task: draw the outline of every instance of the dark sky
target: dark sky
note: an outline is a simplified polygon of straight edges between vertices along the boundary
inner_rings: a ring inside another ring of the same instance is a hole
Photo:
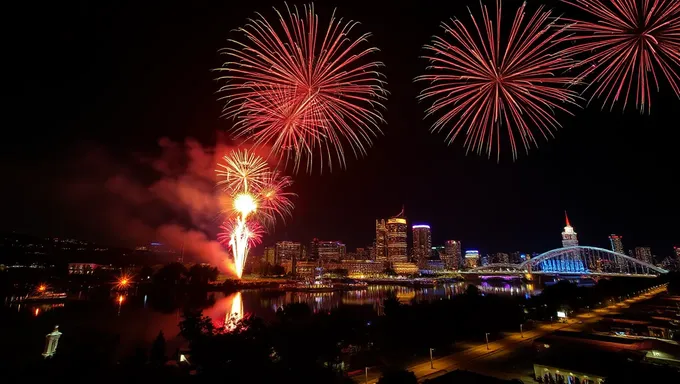
[[[414,100],[421,86],[411,81],[425,69],[422,47],[439,30],[439,22],[452,16],[467,17],[466,4],[479,14],[478,1],[434,1],[338,0],[316,2],[317,11],[325,21],[335,4],[340,16],[361,21],[360,30],[374,33],[371,42],[382,50],[378,58],[386,63],[389,96],[384,132],[364,159],[348,161],[348,169],[317,175],[295,174],[296,207],[293,219],[265,239],[265,243],[284,238],[306,242],[313,237],[344,240],[352,248],[370,243],[374,236],[374,219],[396,214],[404,204],[409,221],[432,225],[435,245],[449,239],[461,239],[464,247],[489,251],[543,251],[558,247],[566,209],[583,245],[606,246],[609,233],[623,234],[625,248],[652,246],[655,254],[670,255],[673,245],[680,245],[677,138],[679,99],[666,88],[654,96],[652,114],[643,116],[633,108],[601,111],[597,102],[573,117],[559,115],[564,127],[555,138],[513,162],[507,157],[497,160],[466,154],[461,141],[446,146],[443,134],[430,134],[428,121],[423,121],[425,105]],[[283,1],[243,1],[29,2],[11,14],[16,23],[7,59],[14,69],[6,75],[21,88],[12,97],[3,130],[2,169],[7,182],[1,192],[3,204],[0,228],[44,235],[72,236],[103,242],[125,242],[94,208],[66,208],[55,192],[67,182],[65,176],[80,160],[82,147],[99,148],[124,166],[134,167],[130,154],[155,152],[162,136],[179,142],[190,136],[211,147],[232,122],[219,118],[221,105],[216,101],[214,75],[209,70],[222,64],[216,50],[225,46],[231,30],[239,26],[256,11],[272,16],[271,5],[283,7]],[[514,9],[521,1],[507,0],[503,6]],[[570,9],[557,4],[559,14]]]

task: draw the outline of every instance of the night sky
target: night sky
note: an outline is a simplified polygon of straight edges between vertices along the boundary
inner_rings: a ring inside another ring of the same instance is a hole
[[[651,246],[658,256],[671,255],[673,245],[680,245],[677,138],[679,99],[666,87],[654,95],[651,116],[619,104],[611,112],[597,101],[574,116],[558,115],[565,128],[513,163],[507,152],[498,164],[494,157],[467,155],[460,140],[447,147],[444,134],[429,133],[430,120],[423,121],[426,104],[415,101],[422,84],[411,81],[425,69],[422,46],[441,31],[438,23],[455,15],[467,20],[466,4],[479,15],[478,1],[427,1],[317,1],[317,12],[325,22],[336,4],[339,16],[360,21],[359,32],[372,31],[371,43],[382,49],[377,58],[385,63],[389,97],[383,134],[364,159],[349,159],[347,169],[321,175],[294,174],[297,197],[294,217],[265,238],[265,243],[286,239],[308,242],[312,238],[345,240],[350,250],[373,242],[375,219],[397,214],[404,204],[409,222],[431,224],[434,245],[449,239],[462,239],[464,249],[477,248],[484,252],[509,251],[543,251],[558,247],[566,209],[582,244],[607,247],[609,233],[623,234],[624,247]],[[149,2],[63,2],[27,3],[10,16],[17,22],[9,49],[10,83],[19,82],[19,92],[12,93],[4,128],[1,170],[6,181],[1,192],[3,204],[0,229],[48,236],[67,236],[114,245],[133,245],[142,241],[108,222],[107,198],[65,202],[61,191],[80,180],[96,184],[110,176],[111,166],[92,170],[88,155],[94,152],[104,156],[119,169],[134,169],[136,177],[151,180],[135,159],[159,154],[158,143],[163,136],[179,143],[190,137],[212,147],[233,122],[220,118],[221,104],[217,101],[215,75],[210,70],[223,62],[217,52],[255,10],[272,16],[271,6],[283,7],[283,1],[248,1],[190,2],[161,1]],[[503,6],[513,9],[522,2],[507,0]],[[560,13],[571,9],[547,0]],[[168,215],[162,219],[182,220]]]

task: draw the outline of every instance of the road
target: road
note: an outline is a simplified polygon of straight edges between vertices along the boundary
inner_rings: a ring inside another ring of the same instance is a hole
[[[541,324],[532,330],[523,332],[510,332],[505,334],[503,338],[493,341],[488,344],[472,344],[466,349],[446,356],[433,359],[433,369],[430,362],[415,364],[406,368],[414,373],[420,382],[459,369],[467,369],[475,371],[475,366],[480,366],[483,370],[478,373],[492,374],[487,363],[494,360],[508,359],[517,350],[530,350],[533,340],[559,330],[580,331],[602,319],[606,315],[612,314],[637,302],[646,300],[666,290],[665,286],[612,305],[577,315],[566,323]],[[372,372],[369,367],[368,381],[364,375],[354,376],[355,383],[376,384],[381,374],[375,368]],[[518,378],[527,383],[528,377],[508,376],[513,374],[500,371],[498,377],[505,378]]]

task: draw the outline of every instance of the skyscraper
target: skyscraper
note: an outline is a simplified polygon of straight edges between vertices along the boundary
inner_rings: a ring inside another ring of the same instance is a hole
[[[387,236],[388,262],[408,262],[407,230],[407,222],[405,218],[401,217],[394,217],[387,220],[386,226]]]
[[[569,247],[578,246],[577,234],[574,229],[570,224],[566,211],[565,210],[566,227],[565,225],[564,230],[562,233],[562,247]]]
[[[378,262],[387,262],[387,234],[386,223],[384,219],[376,220],[376,233],[374,250],[375,254],[374,259]]]
[[[431,230],[429,225],[412,225],[413,237],[413,261],[421,268],[425,267],[430,256],[432,246],[431,237]]]
[[[653,264],[653,259],[651,251],[652,250],[648,247],[636,247],[634,251],[634,257],[639,260],[650,264]]]
[[[615,253],[625,254],[622,242],[622,236],[621,236],[613,234],[609,236],[609,238],[610,242],[612,251],[617,252]]]
[[[445,242],[445,250],[444,254],[445,256],[443,260],[445,264],[446,268],[455,270],[460,268],[462,260],[461,242],[456,240],[449,240]]]
[[[317,250],[318,254],[318,260],[323,263],[328,263],[333,261],[338,262],[345,258],[346,250],[346,245],[339,241],[318,241],[318,246]]]
[[[465,267],[469,269],[475,268],[479,265],[479,261],[480,257],[479,251],[475,250],[466,250],[465,255]]]
[[[285,241],[281,241],[276,243],[275,248],[275,255],[276,263],[283,266],[286,270],[286,272],[290,272],[295,273],[295,267],[297,262],[300,258],[302,253],[302,247],[301,243],[297,242]]]

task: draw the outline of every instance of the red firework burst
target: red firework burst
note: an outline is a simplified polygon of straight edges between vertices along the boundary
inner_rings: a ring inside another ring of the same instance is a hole
[[[241,229],[245,232],[244,238],[247,239],[249,247],[254,247],[258,245],[262,242],[262,238],[265,233],[264,227],[256,220],[247,220]],[[223,223],[220,227],[221,231],[217,236],[218,242],[225,246],[231,246],[232,238],[239,228],[240,223],[238,218],[232,218],[223,222]]]
[[[459,19],[451,19],[451,26],[443,22],[442,27],[450,39],[443,37],[434,37],[433,42],[424,48],[430,52],[425,56],[431,63],[428,69],[437,73],[420,76],[415,80],[424,80],[432,83],[420,94],[419,99],[435,99],[427,111],[427,115],[442,114],[432,126],[432,131],[440,131],[446,127],[448,131],[447,139],[450,144],[463,131],[465,135],[465,148],[481,154],[485,148],[490,158],[493,146],[497,148],[497,158],[500,159],[500,139],[502,132],[508,137],[514,160],[517,156],[517,134],[526,152],[532,145],[537,145],[533,129],[547,139],[560,125],[554,114],[555,109],[569,113],[567,104],[577,105],[578,93],[568,88],[575,80],[571,77],[565,77],[558,75],[573,66],[570,56],[559,48],[566,27],[555,27],[555,19],[541,6],[525,24],[525,4],[518,8],[508,36],[501,34],[501,0],[496,1],[496,24],[495,29],[486,6],[482,5],[482,18],[480,23],[470,12],[473,28],[469,29]]]
[[[312,4],[304,7],[300,14],[296,6],[291,10],[286,4],[287,18],[275,9],[279,19],[280,28],[276,28],[261,15],[238,30],[243,36],[243,41],[229,40],[236,46],[222,51],[229,59],[219,70],[226,74],[218,78],[227,82],[220,89],[226,102],[223,115],[237,119],[233,129],[234,136],[260,144],[271,144],[273,153],[284,158],[286,162],[293,161],[295,171],[304,159],[308,171],[312,170],[312,159],[317,153],[321,161],[320,169],[324,168],[325,161],[331,169],[335,158],[341,167],[345,166],[345,144],[356,156],[366,154],[366,148],[380,131],[379,125],[383,120],[381,112],[386,93],[382,74],[378,71],[383,63],[366,60],[368,56],[379,49],[372,47],[362,48],[370,34],[364,34],[354,39],[350,38],[352,30],[358,23],[351,21],[344,23],[333,15],[325,32],[321,29]]]
[[[571,20],[575,24],[569,28],[577,33],[569,39],[578,43],[569,50],[576,54],[582,54],[583,58],[578,65],[584,67],[582,78],[590,79],[592,90],[591,99],[604,97],[603,107],[610,102],[612,109],[616,102],[623,98],[625,108],[632,93],[634,93],[636,106],[642,112],[651,108],[651,83],[655,84],[658,91],[659,86],[658,71],[662,73],[677,96],[680,96],[680,0],[563,0],[564,2],[576,7],[594,17],[595,21],[585,21]]]

